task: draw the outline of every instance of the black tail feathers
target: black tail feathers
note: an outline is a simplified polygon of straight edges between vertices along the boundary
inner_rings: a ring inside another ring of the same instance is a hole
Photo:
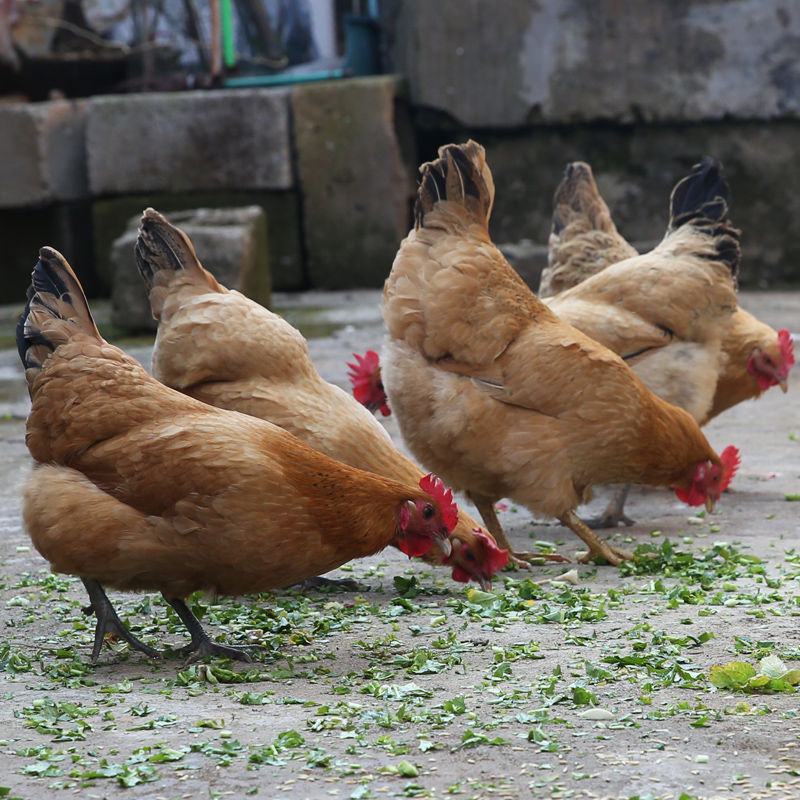
[[[71,332],[81,331],[100,338],[81,285],[64,257],[53,248],[43,247],[32,274],[32,280],[27,292],[26,306],[16,326],[16,342],[21,361],[26,370],[40,368],[47,356],[68,339]],[[69,325],[52,326],[52,321],[63,321]]]
[[[43,347],[51,353],[56,347],[37,329],[28,328],[26,324],[30,315],[32,301],[35,295],[34,289],[31,285],[27,291],[25,308],[17,322],[15,330],[16,344],[20,359],[25,369],[34,368],[41,366],[39,359],[33,357],[32,349],[37,348],[36,352],[40,352],[39,348]]]
[[[147,208],[143,213],[139,228],[139,232],[134,249],[137,267],[148,291],[152,288],[155,274],[165,269],[176,271],[184,269],[186,244],[181,237],[180,232],[169,223],[163,215],[151,208]]]
[[[706,155],[690,172],[674,186],[670,199],[670,218],[668,232],[676,230],[686,225],[691,225],[702,230],[715,238],[717,258],[728,265],[733,276],[737,275],[741,256],[739,243],[740,231],[732,226],[728,216],[731,197],[729,186],[724,176],[721,161]]]
[[[705,156],[700,163],[695,165],[689,174],[680,180],[673,189],[670,198],[670,228],[676,229],[695,220],[723,222],[727,217],[730,200],[730,192],[728,184],[723,175],[721,162],[709,156]]]
[[[485,164],[483,147],[471,140],[461,145],[451,144],[441,147],[438,152],[439,157],[433,161],[424,164],[419,168],[422,175],[415,205],[415,224],[418,228],[424,225],[424,216],[440,201],[448,201],[462,205],[482,224],[487,224],[493,200],[493,187],[484,174]]]

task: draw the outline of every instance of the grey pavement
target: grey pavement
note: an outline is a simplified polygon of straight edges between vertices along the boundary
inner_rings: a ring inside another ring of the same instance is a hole
[[[365,592],[284,592],[239,599],[200,599],[209,629],[233,642],[256,642],[264,651],[253,667],[183,666],[176,657],[151,664],[141,655],[106,649],[97,668],[87,666],[93,625],[79,610],[85,599],[79,582],[48,575],[45,563],[30,546],[20,520],[20,491],[31,465],[24,443],[25,388],[14,351],[0,351],[0,775],[9,797],[44,798],[63,791],[89,797],[155,797],[378,798],[387,797],[544,798],[790,798],[800,794],[799,701],[793,691],[768,694],[714,688],[709,677],[714,666],[778,655],[788,667],[800,668],[800,549],[800,441],[800,385],[795,374],[788,396],[774,390],[721,416],[707,428],[712,445],[739,445],[744,462],[731,490],[711,517],[692,516],[669,492],[635,490],[628,509],[638,525],[609,534],[618,545],[659,547],[664,568],[653,574],[602,567],[577,567],[573,582],[532,584],[557,577],[571,566],[505,573],[489,597],[389,550],[336,572],[365,583]],[[378,293],[367,291],[278,298],[278,305],[310,338],[311,354],[325,379],[346,385],[345,362],[351,352],[381,345]],[[112,600],[139,635],[158,646],[183,644],[186,637],[157,597],[111,593]],[[580,546],[568,531],[511,505],[499,516],[519,548],[544,542],[572,555]],[[743,293],[742,304],[776,327],[800,328],[800,292]],[[122,341],[122,345],[146,364],[151,350],[147,341]],[[399,442],[393,417],[384,422]],[[108,308],[97,303],[101,327]]]

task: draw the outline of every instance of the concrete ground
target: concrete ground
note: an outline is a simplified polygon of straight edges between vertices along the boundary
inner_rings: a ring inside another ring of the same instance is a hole
[[[711,669],[735,660],[759,667],[767,655],[766,671],[778,676],[800,664],[800,548],[800,419],[797,377],[788,397],[773,388],[762,400],[735,408],[707,428],[714,446],[736,443],[744,456],[740,474],[712,517],[694,517],[666,491],[635,491],[628,509],[639,523],[612,536],[617,543],[657,551],[656,570],[646,558],[625,569],[578,566],[576,583],[540,583],[566,571],[552,566],[505,574],[488,595],[390,552],[345,567],[338,572],[365,584],[365,592],[284,592],[236,600],[196,598],[208,628],[225,641],[262,646],[255,665],[208,664],[185,667],[177,656],[153,664],[137,653],[106,649],[96,669],[88,664],[93,629],[80,610],[86,598],[78,581],[50,575],[21,528],[19,492],[32,464],[23,443],[27,398],[15,351],[0,351],[0,710],[0,797],[38,798],[67,793],[85,797],[188,798],[192,797],[339,798],[425,797],[488,798],[790,798],[800,794],[799,702],[790,685],[798,675],[772,681],[773,693],[752,690],[769,678],[750,680],[751,690],[713,687]],[[381,341],[376,292],[280,298],[288,317],[312,336],[311,352],[326,379],[345,384],[345,358]],[[180,646],[187,638],[158,597],[110,595],[136,634],[157,646]],[[554,545],[567,555],[579,546],[568,531],[509,506],[500,516],[518,547]],[[800,329],[800,293],[743,294],[743,304],[774,325]],[[123,343],[146,363],[150,350],[144,342]],[[387,427],[398,438],[393,417]]]

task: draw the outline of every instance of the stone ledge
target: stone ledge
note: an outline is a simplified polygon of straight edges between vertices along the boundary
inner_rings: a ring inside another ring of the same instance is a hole
[[[85,199],[88,195],[85,140],[86,102],[60,100],[43,103],[17,103],[0,106],[0,208],[16,208],[42,205],[53,202]]]
[[[396,76],[373,77],[295,86],[292,95],[295,145],[303,200],[305,244],[310,281],[313,287],[331,289],[353,287],[380,286],[388,275],[400,241],[408,233],[413,185],[412,172],[416,167],[416,158],[412,154],[411,136],[406,136],[405,106],[397,100],[403,84]]]
[[[88,103],[87,150],[89,157],[89,184],[94,195],[106,195],[160,191],[175,192],[232,189],[242,190],[287,189],[293,186],[291,155],[288,91],[283,89],[255,89],[158,93],[97,97]]]
[[[461,124],[478,128],[511,128],[533,123],[569,124],[578,121],[608,120],[614,122],[792,118],[800,116],[797,57],[800,22],[796,0],[759,0],[620,3],[616,0],[504,0],[501,13],[489,3],[442,0],[436,3],[413,0],[385,0],[381,4],[385,42],[392,68],[408,76],[412,104],[444,113]]]

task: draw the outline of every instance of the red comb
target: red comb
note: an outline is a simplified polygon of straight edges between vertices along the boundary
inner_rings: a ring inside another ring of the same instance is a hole
[[[356,363],[346,363],[349,369],[348,376],[353,387],[353,395],[357,401],[372,411],[379,410],[383,416],[389,416],[391,412],[386,401],[386,395],[381,382],[379,354],[373,350],[368,350],[362,355],[353,353]]]
[[[453,499],[452,491],[446,487],[442,480],[431,472],[420,479],[419,484],[420,488],[431,496],[437,503],[441,514],[442,520],[449,533],[455,528],[458,520],[458,508]]]
[[[501,549],[491,537],[479,528],[474,528],[473,532],[477,538],[483,542],[488,554],[486,567],[490,577],[506,566],[509,560],[509,550]]]
[[[362,355],[353,353],[356,363],[348,363],[347,365],[351,370],[348,374],[353,385],[355,386],[366,378],[371,376],[380,366],[379,356],[375,350],[368,350]]]
[[[735,446],[731,445],[723,450],[720,454],[720,459],[722,463],[721,491],[727,489],[736,474],[741,463],[740,451]]]
[[[786,329],[782,329],[778,331],[778,341],[783,364],[787,374],[795,362],[794,348],[792,338],[790,332]]]

